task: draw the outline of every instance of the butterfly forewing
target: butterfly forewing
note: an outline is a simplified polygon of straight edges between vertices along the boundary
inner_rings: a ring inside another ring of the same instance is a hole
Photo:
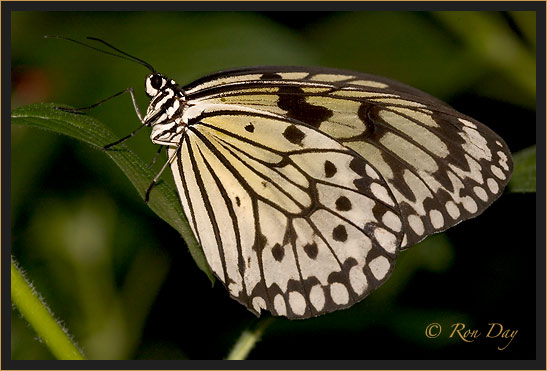
[[[473,119],[461,114],[442,102],[418,90],[400,83],[371,75],[340,70],[282,67],[259,67],[222,72],[200,80],[186,88],[190,98],[201,104],[226,104],[235,107],[245,107],[275,114],[316,129],[365,158],[385,179],[399,206],[405,233],[402,249],[411,246],[429,235],[446,229],[464,220],[478,215],[500,195],[512,172],[512,163],[509,149],[502,139],[487,127]]]

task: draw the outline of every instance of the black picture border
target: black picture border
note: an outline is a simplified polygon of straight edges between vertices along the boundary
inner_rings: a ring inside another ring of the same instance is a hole
[[[430,1],[408,2],[404,1],[378,2],[329,1],[325,2],[249,2],[239,1],[201,2],[197,1],[181,2],[160,1],[154,2],[109,1],[99,2],[30,1],[26,2],[9,1],[1,3],[1,70],[2,74],[1,155],[2,182],[1,187],[2,210],[1,241],[1,292],[2,298],[1,325],[1,369],[79,369],[83,370],[98,369],[132,369],[136,370],[193,369],[199,370],[210,369],[241,370],[258,369],[301,369],[305,370],[348,369],[510,369],[546,369],[546,352],[545,315],[546,289],[545,284],[546,270],[546,243],[545,236],[546,214],[545,182],[546,124],[545,55],[546,3],[537,1],[480,2],[440,2]],[[316,11],[427,11],[520,11],[536,11],[536,35],[537,39],[536,62],[536,122],[537,162],[536,259],[536,360],[354,360],[350,361],[336,360],[307,360],[293,361],[273,360],[233,362],[208,360],[155,361],[41,361],[11,360],[11,298],[10,285],[11,237],[11,126],[10,122],[11,102],[11,13],[15,11],[226,11],[310,11]]]

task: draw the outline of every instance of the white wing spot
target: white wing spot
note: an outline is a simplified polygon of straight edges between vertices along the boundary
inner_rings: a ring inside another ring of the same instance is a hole
[[[502,143],[499,141],[497,139],[495,143],[500,147],[503,147]]]
[[[412,138],[415,143],[419,146],[426,149],[434,155],[442,158],[446,158],[450,152],[446,144],[442,139],[429,129],[420,124],[419,124],[403,115],[389,110],[381,110],[378,114],[383,120],[398,131]]]
[[[491,165],[491,170],[493,174],[497,177],[502,180],[504,180],[506,177],[502,170],[498,167],[494,165]]]
[[[438,123],[431,116],[432,112],[427,110],[419,111],[411,109],[400,107],[390,107],[390,109],[401,113],[418,121],[422,124],[432,127],[439,127]]]
[[[333,300],[335,303],[340,305],[347,304],[349,301],[349,294],[346,287],[342,284],[337,282],[331,284],[330,289],[331,296]]]
[[[391,211],[387,211],[382,217],[382,222],[388,227],[394,231],[398,232],[401,231],[402,225],[400,218],[395,214]]]
[[[437,229],[439,229],[443,227],[444,223],[444,218],[442,214],[439,210],[434,209],[432,210],[431,210],[429,214],[432,226]]]
[[[359,90],[355,87],[351,86],[347,86],[340,90],[332,92],[331,95],[341,97],[355,97],[359,98],[378,97],[384,97],[386,98],[391,97],[395,97],[395,98],[399,97],[398,95],[366,91]]]
[[[416,101],[412,101],[405,99],[385,98],[371,98],[371,100],[380,102],[381,103],[387,104],[392,105],[390,104],[397,105],[407,106],[414,107],[426,107],[425,105]]]
[[[476,186],[473,189],[474,192],[481,200],[486,202],[488,200],[488,196],[486,192],[482,187]]]
[[[499,186],[497,182],[493,178],[489,178],[488,180],[487,178],[487,183],[488,187],[493,194],[497,194],[499,190]]]
[[[389,85],[380,82],[367,80],[357,80],[349,82],[351,84],[363,86],[378,88],[387,88],[388,86]]]
[[[278,315],[281,315],[286,316],[286,310],[285,301],[282,295],[280,294],[278,294],[274,299],[274,308]]]
[[[456,203],[451,200],[446,202],[445,207],[448,213],[453,219],[457,219],[460,215],[460,211]]]
[[[396,236],[390,232],[382,228],[378,227],[374,229],[374,236],[379,243],[382,248],[388,252],[394,254],[397,248],[396,241],[397,243]]]
[[[467,120],[460,118],[459,117],[459,121],[464,124],[464,125],[472,128],[477,129],[477,126],[471,122]]]
[[[233,294],[234,296],[238,296],[238,295],[241,290],[241,282],[239,282],[233,283],[233,282],[229,284],[227,288],[229,292]]]
[[[383,256],[378,256],[373,260],[369,263],[369,267],[374,276],[377,280],[381,280],[385,277],[389,270],[390,266],[388,259]]]
[[[372,167],[367,164],[365,167],[366,174],[373,179],[377,180],[378,179],[379,179],[378,173],[373,169],[372,168]]]
[[[375,197],[386,204],[392,206],[394,206],[393,201],[389,195],[386,188],[381,185],[377,183],[371,183],[370,188]]]
[[[303,79],[309,75],[307,72],[285,72],[283,73],[277,73],[283,78],[281,79],[290,80],[298,80]]]
[[[299,292],[295,291],[291,291],[289,294],[289,304],[293,312],[298,315],[302,315],[305,313],[306,307],[306,302],[304,297]]]
[[[266,304],[263,298],[261,297],[254,297],[252,301],[253,308],[258,312],[260,313],[261,311],[261,309],[266,309]]]
[[[438,164],[434,156],[427,152],[426,148],[421,148],[419,144],[413,144],[403,137],[387,130],[379,139],[379,143],[383,145],[395,155],[402,159],[406,162],[405,167],[414,168],[427,173],[435,173],[438,169]]]
[[[408,218],[408,222],[411,227],[417,235],[422,235],[424,232],[424,226],[422,221],[420,217],[416,215],[409,215]]]
[[[472,197],[468,196],[462,198],[462,202],[464,207],[468,212],[473,213],[477,212],[478,208],[478,207],[475,201]]]
[[[352,79],[356,77],[354,76],[349,75],[333,74],[318,74],[311,76],[310,81],[332,82],[342,81]]]
[[[310,292],[310,301],[316,310],[319,311],[324,307],[325,302],[325,298],[323,290],[321,286],[320,285],[317,285],[313,286]]]
[[[350,283],[354,291],[358,296],[364,293],[368,286],[368,283],[365,275],[362,270],[362,267],[358,266],[353,266],[349,273],[349,277]]]
[[[510,170],[507,164],[507,157],[505,153],[501,151],[498,151],[497,153],[500,158],[499,163],[502,168],[506,171]]]
[[[483,159],[490,161],[492,160],[492,154],[488,146],[487,140],[476,130],[469,127],[463,127],[462,132],[458,134],[467,142],[461,146],[467,154],[478,160]]]

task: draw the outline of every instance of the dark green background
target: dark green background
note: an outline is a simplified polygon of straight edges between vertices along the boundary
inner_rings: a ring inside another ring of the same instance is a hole
[[[42,35],[62,35],[82,40],[86,36],[100,37],[146,61],[183,85],[216,70],[249,65],[314,65],[348,69],[382,75],[410,84],[442,99],[460,111],[485,123],[503,137],[514,153],[535,144],[535,13],[458,12],[442,13],[402,12],[216,12],[123,13],[119,12],[15,12],[12,17],[12,108],[35,102],[56,102],[78,107],[89,105],[130,86],[135,88],[141,109],[145,111],[144,79],[148,71],[140,65],[110,57],[61,40],[44,39]],[[12,252],[47,303],[91,359],[223,359],[242,331],[256,323],[255,317],[231,298],[218,282],[213,289],[208,279],[196,266],[178,233],[152,213],[119,169],[104,154],[84,144],[45,131],[13,126],[11,177]],[[250,355],[251,359],[530,359],[535,358],[535,194],[506,193],[481,216],[428,239],[400,255],[392,277],[383,287],[350,309],[304,321],[275,320]],[[12,359],[48,359],[53,357],[14,309],[12,313]],[[119,97],[90,112],[122,137],[139,125],[128,96]],[[481,338],[470,344],[450,337],[451,325],[460,322],[485,334],[491,321],[520,332],[505,351],[495,349],[504,341]],[[148,162],[156,152],[146,133],[140,133],[128,145]],[[426,339],[425,327],[434,321],[444,326],[438,339]],[[154,168],[163,165],[163,153]],[[173,182],[166,171],[164,181]]]

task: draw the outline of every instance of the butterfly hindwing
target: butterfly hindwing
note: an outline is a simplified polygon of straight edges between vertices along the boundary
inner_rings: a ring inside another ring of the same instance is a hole
[[[402,223],[397,205],[382,176],[362,157],[316,129],[276,115],[258,113],[252,110],[226,111],[218,106],[203,113],[188,130],[179,156],[172,166],[186,214],[214,273],[224,284],[232,296],[258,315],[262,309],[291,318],[306,318],[349,306],[362,299],[387,279],[392,269],[403,236]]]

